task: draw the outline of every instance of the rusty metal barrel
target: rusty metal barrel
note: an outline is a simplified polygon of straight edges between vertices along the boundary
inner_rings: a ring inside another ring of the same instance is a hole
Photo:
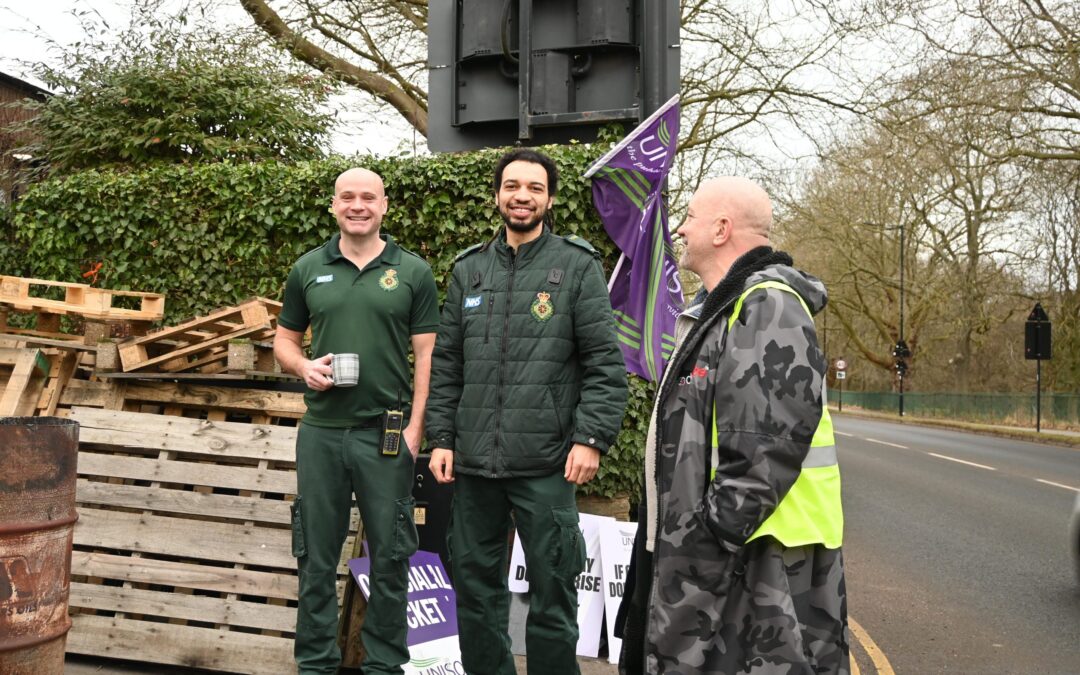
[[[59,675],[63,673],[66,636],[71,626],[68,608],[73,530],[77,515],[75,507],[78,425],[75,421],[51,417],[2,417],[0,421],[0,673],[7,675]]]

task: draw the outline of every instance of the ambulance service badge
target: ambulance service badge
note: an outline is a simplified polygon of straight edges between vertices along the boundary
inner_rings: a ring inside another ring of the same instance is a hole
[[[550,294],[546,292],[538,292],[536,297],[531,306],[531,313],[534,319],[539,322],[544,322],[550,319],[553,314],[554,309],[550,299]]]
[[[393,291],[399,286],[399,282],[396,269],[391,268],[386,270],[378,282],[379,286],[385,291]]]

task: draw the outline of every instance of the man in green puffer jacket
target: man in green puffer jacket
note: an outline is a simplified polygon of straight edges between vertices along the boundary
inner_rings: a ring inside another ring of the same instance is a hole
[[[495,168],[496,201],[506,226],[494,240],[469,248],[458,256],[451,278],[435,348],[426,423],[432,473],[440,483],[456,483],[448,544],[455,587],[462,660],[466,671],[476,675],[514,675],[508,630],[507,541],[511,512],[529,565],[530,608],[525,631],[529,673],[577,673],[576,577],[583,569],[585,554],[575,501],[575,487],[594,478],[601,456],[617,438],[627,397],[625,366],[616,338],[609,298],[598,253],[582,239],[552,235],[547,216],[556,195],[558,172],[550,157],[523,148],[504,155]]]

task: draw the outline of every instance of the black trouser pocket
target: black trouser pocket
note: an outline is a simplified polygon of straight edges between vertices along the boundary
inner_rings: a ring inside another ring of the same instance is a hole
[[[563,579],[575,579],[584,569],[586,559],[585,543],[579,525],[579,520],[577,510],[575,506],[553,508],[552,513],[556,529],[553,548],[552,569],[557,576]]]
[[[293,502],[290,506],[291,516],[291,528],[292,536],[291,551],[293,556],[299,558],[306,555],[306,547],[303,527],[301,515],[301,496],[296,496]]]
[[[418,535],[414,521],[413,514],[415,506],[415,500],[411,497],[399,499],[395,503],[395,517],[393,541],[391,549],[391,558],[396,561],[406,561],[418,550]]]

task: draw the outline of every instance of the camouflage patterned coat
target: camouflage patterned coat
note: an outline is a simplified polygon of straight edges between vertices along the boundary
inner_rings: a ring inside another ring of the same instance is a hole
[[[782,263],[748,271],[741,276],[723,281],[704,304],[696,325],[671,362],[657,405],[657,503],[657,533],[652,559],[652,582],[644,617],[644,672],[666,674],[847,672],[846,603],[841,552],[814,545],[788,549],[769,536],[744,544],[793,486],[822,414],[825,361],[817,342],[813,321],[795,295],[776,289],[758,289],[749,295],[729,333],[727,320],[740,293],[759,282],[775,279],[795,289],[814,314],[825,306],[826,296],[822,283]],[[714,412],[719,452],[718,467],[709,467]],[[790,257],[757,248],[759,262]]]

